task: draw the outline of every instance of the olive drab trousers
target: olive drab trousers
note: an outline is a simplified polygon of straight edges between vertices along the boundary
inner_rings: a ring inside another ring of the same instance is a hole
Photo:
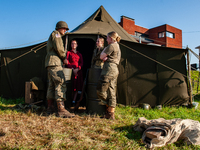
[[[105,63],[99,80],[97,87],[97,95],[101,102],[107,105],[115,108],[116,106],[116,100],[117,82],[117,78],[119,73],[118,70],[117,65],[113,63]]]
[[[47,99],[56,100],[58,102],[67,100],[66,99],[66,90],[67,90],[66,86],[65,77],[64,75],[62,66],[54,66],[50,67],[47,67],[49,83],[48,86],[47,95]]]

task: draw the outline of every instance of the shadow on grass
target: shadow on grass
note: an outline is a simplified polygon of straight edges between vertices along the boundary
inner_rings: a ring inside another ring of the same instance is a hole
[[[3,111],[8,111],[6,110],[14,111],[27,114],[28,113],[33,113],[38,115],[39,116],[48,116],[53,114],[48,114],[47,112],[47,108],[46,108],[44,103],[43,102],[39,104],[32,105],[28,104],[24,104],[24,102],[16,102],[16,100],[4,100],[6,99],[2,100],[0,98],[0,110]],[[74,114],[79,115],[86,114],[86,108],[84,107],[80,107],[75,111],[77,112],[74,112],[73,107],[66,107],[66,108],[70,113],[76,113]],[[58,116],[57,115],[57,106],[55,102],[55,111],[54,115]]]
[[[194,98],[196,102],[200,102],[200,94],[196,95],[195,94]]]
[[[0,97],[0,110],[3,111],[14,111],[24,113],[35,113],[39,115],[43,114],[47,115],[44,112],[45,108],[44,106],[44,102],[40,103],[41,104],[33,105],[25,104],[24,102],[24,98],[10,99],[8,99]]]
[[[5,105],[0,105],[0,110],[3,111],[8,111],[6,110],[10,111],[14,111],[24,113],[31,113],[29,112],[34,113],[36,113],[38,115],[44,114],[46,116],[45,112],[45,108],[42,106],[35,106],[37,105],[32,106],[23,104],[15,104],[10,106],[9,104]]]
[[[115,128],[116,131],[128,133],[125,135],[128,139],[131,139],[139,143],[140,146],[144,146],[146,144],[143,144],[141,138],[142,138],[142,134],[143,133],[139,132],[133,130],[133,125],[129,125],[131,126],[124,126]]]
[[[14,107],[18,104],[22,103],[23,104],[24,103],[24,99],[22,98],[12,99],[8,99],[0,97],[0,108],[1,110],[5,110],[12,109],[10,110],[16,109]]]

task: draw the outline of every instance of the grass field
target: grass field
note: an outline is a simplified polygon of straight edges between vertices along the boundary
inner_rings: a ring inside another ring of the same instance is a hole
[[[142,143],[141,138],[142,134],[138,132],[133,131],[132,127],[140,117],[144,117],[150,120],[151,119],[163,118],[168,119],[178,118],[187,119],[187,118],[200,121],[200,110],[198,106],[198,109],[182,107],[165,107],[161,110],[154,109],[146,110],[139,108],[126,107],[121,105],[116,108],[116,119],[114,121],[103,119],[96,115],[92,116],[85,113],[76,114],[76,117],[71,119],[65,118],[59,118],[54,115],[46,116],[41,109],[34,111],[36,109],[16,109],[15,105],[23,101],[23,99],[11,100],[6,100],[0,97],[0,148],[3,149],[146,149],[144,144]],[[161,148],[154,148],[159,150],[184,149],[200,149],[200,146],[187,145],[181,141],[176,142]],[[200,102],[200,96],[196,95],[195,101]]]
[[[191,70],[191,81],[193,94],[199,93],[200,91],[200,85],[199,83],[200,79],[199,81],[200,75],[199,71],[197,71],[193,70],[192,72]]]

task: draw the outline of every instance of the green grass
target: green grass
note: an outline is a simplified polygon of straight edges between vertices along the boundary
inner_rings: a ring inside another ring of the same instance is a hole
[[[193,71],[195,70],[191,71],[191,81],[193,94],[196,94],[200,92],[200,84],[197,82],[200,82],[200,78],[199,80],[200,76],[199,71]]]
[[[97,115],[92,116],[85,113],[77,114],[75,118],[69,119],[63,118],[59,118],[53,115],[49,116],[45,116],[43,112],[37,113],[31,110],[21,110],[15,109],[15,105],[24,101],[23,99],[11,100],[0,98],[0,149],[71,149],[146,149],[144,144],[141,142],[142,133],[134,131],[132,127],[140,117],[144,117],[149,120],[158,118],[171,119],[177,118],[186,119],[191,119],[200,121],[200,105],[197,109],[184,107],[165,107],[161,110],[154,109],[146,110],[139,108],[131,108],[133,107],[119,105],[116,109],[116,120],[114,121],[102,119]],[[160,148],[156,148],[154,149],[162,150],[181,149],[185,150],[196,149],[200,149],[200,146],[187,145],[182,141],[177,141],[176,143],[170,144]],[[195,96],[195,101],[200,102],[200,95]]]
[[[13,105],[19,104],[20,103],[24,104],[24,98],[12,99],[7,99],[0,97],[0,106]]]

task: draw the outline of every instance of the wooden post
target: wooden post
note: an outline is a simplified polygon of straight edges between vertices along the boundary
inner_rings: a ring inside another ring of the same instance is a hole
[[[192,93],[191,80],[191,69],[190,64],[189,53],[189,49],[186,50],[188,50],[187,53],[187,61],[188,73],[188,77],[189,91],[189,105],[192,106]]]
[[[25,85],[25,103],[29,104],[33,102],[33,100],[31,96],[31,90],[32,86],[31,82],[26,82]]]

